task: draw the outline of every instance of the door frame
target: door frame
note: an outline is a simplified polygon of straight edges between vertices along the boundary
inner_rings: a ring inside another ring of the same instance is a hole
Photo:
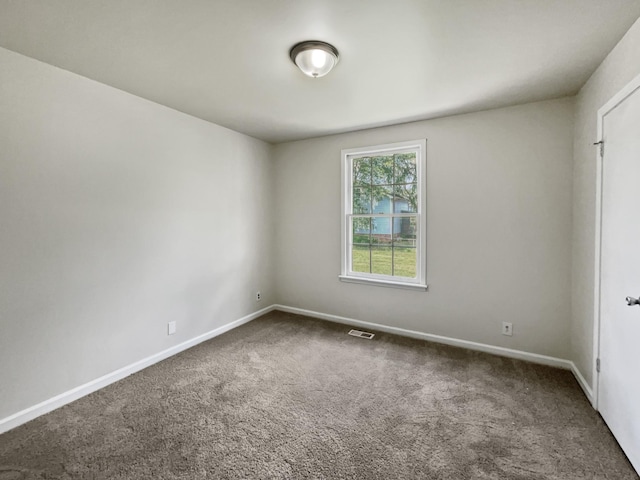
[[[593,393],[592,404],[594,409],[598,410],[600,374],[597,370],[596,362],[600,354],[601,301],[601,271],[602,249],[602,218],[603,196],[603,159],[598,148],[596,154],[596,163],[597,167],[596,174],[595,251],[594,310],[592,374],[593,381],[592,385]],[[640,75],[638,75],[599,109],[597,113],[597,136],[598,142],[603,141],[604,117],[626,99],[640,88]],[[604,147],[606,154],[606,143]]]

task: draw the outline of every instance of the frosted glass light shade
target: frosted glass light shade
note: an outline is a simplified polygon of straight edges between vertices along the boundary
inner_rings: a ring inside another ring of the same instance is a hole
[[[321,77],[327,74],[338,62],[339,57],[337,49],[328,43],[317,41],[306,41],[297,44],[290,50],[290,58],[300,69],[305,75],[315,78]]]

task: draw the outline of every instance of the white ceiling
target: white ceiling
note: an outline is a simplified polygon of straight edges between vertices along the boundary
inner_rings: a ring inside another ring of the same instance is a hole
[[[607,54],[640,15],[640,0],[53,0],[0,0],[0,42],[1,46],[201,118],[273,143],[389,124],[479,110],[575,94]],[[338,47],[342,59],[333,72],[320,79],[310,79],[299,72],[287,56],[291,45],[308,38],[327,41]]]

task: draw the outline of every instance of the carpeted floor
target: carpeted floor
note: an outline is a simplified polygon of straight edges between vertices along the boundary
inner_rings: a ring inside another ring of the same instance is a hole
[[[348,336],[348,327],[279,312],[275,312],[191,349],[0,436],[0,480],[37,479],[413,479],[597,479],[634,480],[638,478],[598,414],[592,410],[570,372],[382,333],[370,341]]]

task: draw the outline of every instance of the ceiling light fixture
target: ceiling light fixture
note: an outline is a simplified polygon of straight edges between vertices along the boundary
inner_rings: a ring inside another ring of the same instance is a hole
[[[304,41],[293,46],[290,51],[290,58],[305,75],[315,78],[321,77],[327,74],[338,63],[339,57],[338,50],[333,46],[325,42],[319,41]]]

